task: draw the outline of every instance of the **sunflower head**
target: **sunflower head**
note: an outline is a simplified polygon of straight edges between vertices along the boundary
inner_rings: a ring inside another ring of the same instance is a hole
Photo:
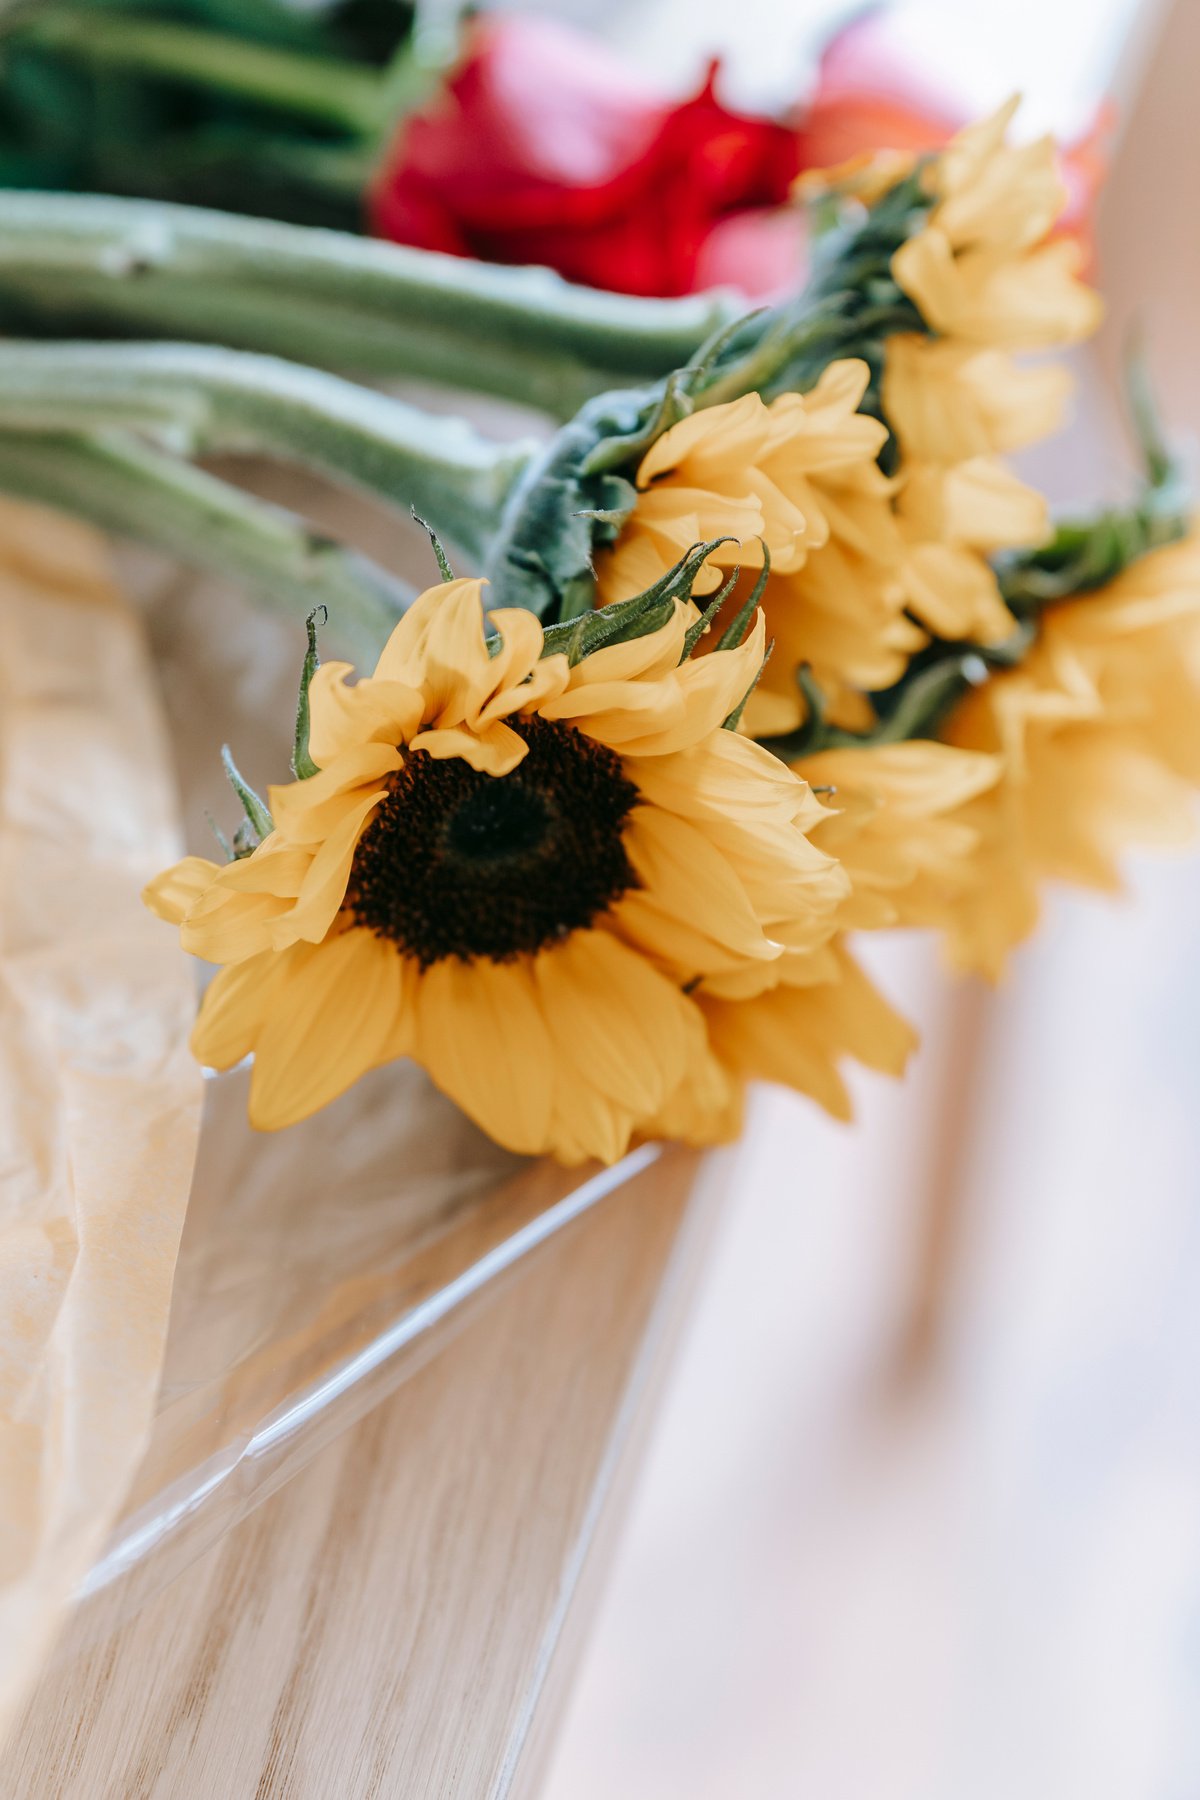
[[[1049,878],[1109,891],[1120,886],[1120,855],[1132,845],[1187,841],[1194,833],[1193,791],[1200,778],[1200,541],[1194,534],[1179,544],[1143,555],[1106,586],[1047,609],[1035,644],[1022,663],[969,693],[945,722],[941,735],[953,746],[998,757],[1002,771],[999,782],[965,804],[959,816],[978,836],[968,889],[943,896],[930,921],[944,926],[954,963],[998,978],[1013,947],[1032,931],[1040,912],[1039,888]]]
[[[828,936],[846,878],[805,835],[825,811],[805,783],[727,727],[763,665],[766,632],[760,615],[713,654],[694,657],[700,618],[674,571],[647,594],[548,635],[524,609],[495,611],[486,630],[479,581],[449,581],[423,595],[392,634],[372,675],[353,682],[348,664],[323,664],[307,686],[307,778],[269,789],[258,846],[223,866],[191,857],[151,885],[147,903],[179,926],[184,947],[222,968],[207,992],[193,1043],[201,1060],[225,1068],[252,1052],[251,1121],[268,1129],[307,1115],[376,1063],[410,1054],[498,1140],[518,1150],[611,1158],[703,1066],[705,1023],[696,995],[709,981],[766,982],[787,941],[816,947]],[[732,1083],[721,1102],[735,1115]]]
[[[893,513],[894,486],[878,465],[888,428],[864,409],[871,371],[859,358],[832,361],[808,394],[785,393],[767,403],[757,393],[694,413],[659,436],[638,467],[636,503],[614,547],[597,560],[598,589],[610,601],[632,593],[670,567],[682,548],[704,533],[725,540],[712,552],[698,586],[713,588],[730,567],[770,568],[762,600],[776,651],[748,716],[751,731],[773,735],[797,726],[803,710],[794,670],[807,663],[825,696],[831,715],[847,726],[863,726],[871,716],[863,694],[892,685],[925,639],[904,612],[903,541]]]
[[[1006,134],[1018,104],[1015,98],[990,117],[961,131],[925,168],[925,182],[935,201],[926,223],[895,253],[891,270],[900,289],[915,303],[926,325],[938,334],[976,344],[1019,350],[1050,348],[1079,341],[1096,329],[1101,311],[1097,296],[1077,278],[1083,255],[1077,241],[1050,235],[1068,200],[1055,143],[1047,136],[1027,145],[1009,145]]]

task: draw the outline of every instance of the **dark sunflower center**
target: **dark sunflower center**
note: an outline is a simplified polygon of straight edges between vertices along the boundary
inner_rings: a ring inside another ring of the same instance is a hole
[[[344,905],[359,924],[393,940],[425,967],[446,957],[504,959],[537,949],[589,924],[636,881],[622,842],[622,829],[638,797],[616,754],[565,724],[536,718],[508,721],[528,745],[528,754],[513,772],[500,778],[475,771],[459,758],[435,759],[422,751],[409,756],[365,830],[356,851]]]

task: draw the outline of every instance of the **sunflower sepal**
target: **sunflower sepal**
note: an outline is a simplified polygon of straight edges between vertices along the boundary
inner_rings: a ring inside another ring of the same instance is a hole
[[[322,626],[328,621],[328,609],[322,605],[310,611],[306,618],[307,647],[302,667],[298,695],[291,765],[292,773],[297,780],[308,780],[320,772],[310,753],[311,716],[309,692],[313,678],[321,663],[317,641],[317,618],[320,613]]]
[[[700,641],[710,628],[736,587],[741,575],[741,564],[735,564],[731,574],[699,616],[686,632],[679,660],[681,665],[691,657]]]
[[[232,842],[233,860],[241,860],[251,855],[274,830],[274,821],[266,804],[240,773],[228,745],[223,745],[221,755],[226,775],[243,809],[244,817],[236,829]]]
[[[772,656],[775,646],[773,639],[767,645],[757,671],[738,704],[726,717],[722,723],[722,730],[735,733],[739,730],[744,712]]]
[[[544,627],[542,657],[566,652],[570,666],[575,666],[585,657],[612,644],[628,642],[659,630],[672,618],[676,601],[690,599],[696,578],[713,550],[734,539],[719,538],[693,545],[664,576],[639,595],[584,613],[580,617]]]
[[[684,369],[674,371],[666,378],[661,399],[655,411],[641,430],[629,435],[614,434],[601,439],[583,460],[580,472],[584,478],[594,477],[628,464],[634,457],[648,449],[662,434],[691,413],[693,404],[688,388],[690,365]],[[739,318],[734,328],[740,329],[742,322]]]
[[[724,631],[716,646],[718,652],[740,647],[752,625],[765,592],[771,569],[770,549],[764,540],[760,540],[764,564],[747,598]]]

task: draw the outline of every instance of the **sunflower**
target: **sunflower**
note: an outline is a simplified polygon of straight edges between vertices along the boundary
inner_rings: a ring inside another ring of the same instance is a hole
[[[939,336],[1007,350],[1037,350],[1071,345],[1089,335],[1100,321],[1100,299],[1077,277],[1083,254],[1074,239],[1050,236],[1068,201],[1053,140],[1048,136],[1026,145],[1009,145],[1005,138],[1019,101],[1014,98],[989,118],[962,130],[927,166],[926,184],[936,200],[924,226],[904,243],[892,258],[893,277],[919,310],[926,324]]]
[[[1066,368],[1054,362],[1023,366],[999,348],[910,333],[896,333],[888,338],[881,394],[884,412],[905,458],[917,464],[945,465],[1023,449],[1054,433],[1062,426],[1073,384]]]
[[[979,456],[948,467],[916,462],[902,463],[896,509],[904,545],[903,576],[909,608],[937,637],[993,645],[1007,640],[1017,627],[1002,597],[988,554],[1001,549],[1026,549],[1041,546],[1050,536],[1049,508],[1043,496],[1011,474],[997,459]]]
[[[317,1110],[374,1065],[409,1055],[494,1139],[520,1152],[615,1159],[636,1130],[704,1067],[708,1051],[696,984],[742,979],[753,990],[793,948],[816,950],[830,934],[847,877],[805,834],[825,813],[808,786],[760,747],[722,726],[743,700],[764,658],[761,616],[740,645],[691,659],[695,606],[676,600],[658,629],[584,654],[546,653],[541,625],[520,608],[495,611],[485,638],[480,581],[453,580],[424,594],[393,632],[371,677],[351,683],[347,664],[324,664],[309,685],[311,777],[269,790],[270,829],[252,853],[223,866],[190,857],[150,886],[147,903],[179,927],[184,948],[221,966],[203,1001],[192,1044],[202,1062],[223,1069],[254,1053],[249,1116],[260,1129],[280,1128]]]
[[[941,733],[950,745],[999,756],[1004,774],[996,785],[964,805],[958,819],[979,836],[969,888],[955,895],[921,896],[920,921],[944,927],[953,962],[997,978],[1011,949],[1031,932],[1039,916],[1039,885],[1051,878],[1107,891],[1119,888],[1118,856],[1129,845],[1186,842],[1194,830],[1194,788],[1200,780],[1200,536],[1142,557],[1106,588],[1055,607],[1044,618],[1037,641],[1023,662],[973,691],[955,710]]]
[[[653,1123],[653,1132],[697,1143],[724,1143],[740,1129],[745,1088],[748,1081],[766,1081],[806,1094],[837,1120],[848,1121],[853,1115],[852,1103],[840,1065],[849,1058],[879,1073],[901,1076],[918,1041],[914,1030],[873,985],[839,935],[816,960],[792,968],[787,978],[750,1001],[701,998],[707,1034],[707,1061],[690,1084],[683,1084]]]
[[[708,1041],[707,1055],[697,1059],[692,1081],[676,1091],[654,1124],[667,1134],[717,1142],[737,1131],[745,1082],[760,1078],[804,1091],[838,1119],[851,1117],[851,1101],[840,1065],[848,1058],[888,1075],[900,1075],[916,1043],[915,1032],[878,991],[849,951],[848,932],[927,922],[929,912],[966,892],[973,880],[978,831],[962,816],[965,807],[996,783],[1002,766],[998,757],[937,743],[915,742],[833,750],[806,757],[794,766],[807,783],[830,793],[826,813],[809,832],[813,842],[839,861],[850,882],[836,913],[836,933],[819,948],[788,951],[769,971],[754,974],[755,994],[737,977],[698,984],[694,996],[704,1015]]]
[[[638,468],[636,506],[616,545],[597,560],[598,593],[608,602],[636,593],[661,576],[692,543],[722,537],[732,539],[711,554],[708,587],[718,586],[722,571],[732,567],[761,568],[767,550],[771,573],[763,599],[775,653],[752,702],[747,725],[759,736],[786,731],[800,722],[802,707],[793,672],[802,662],[810,665],[837,723],[860,727],[872,716],[862,694],[887,687],[899,677],[924,635],[906,618],[901,566],[904,548],[892,510],[893,487],[876,463],[888,428],[859,410],[869,382],[868,365],[854,358],[831,363],[808,395],[786,394],[767,404],[756,394],[696,412],[658,437]]]
[[[849,879],[849,890],[838,909],[838,929],[879,929],[923,924],[929,907],[966,891],[973,882],[978,833],[963,816],[964,810],[999,781],[1003,764],[998,756],[923,740],[826,750],[800,759],[792,767],[815,789],[829,795],[827,816],[814,827],[812,840],[840,862]]]
[[[1071,383],[1061,366],[1020,367],[1011,352],[1071,345],[1091,333],[1099,321],[1100,301],[1076,276],[1083,255],[1074,240],[1049,236],[1067,200],[1054,142],[1049,138],[1014,147],[1004,141],[1016,101],[961,133],[927,167],[925,181],[935,198],[926,223],[892,257],[896,285],[913,301],[933,335],[895,333],[887,340],[881,398],[900,452],[899,523],[905,543],[904,576],[910,610],[937,636],[995,644],[1016,628],[986,557],[996,549],[1037,547],[1048,535],[1047,509],[1040,495],[1012,477],[995,456],[1036,442],[1059,427]]]

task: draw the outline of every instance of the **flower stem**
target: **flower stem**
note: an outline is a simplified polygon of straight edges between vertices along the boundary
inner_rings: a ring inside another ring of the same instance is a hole
[[[21,25],[20,40],[65,54],[92,67],[152,75],[233,95],[360,136],[376,136],[387,124],[394,97],[378,74],[362,65],[229,36],[166,20],[115,17],[92,11],[46,13]]]
[[[528,403],[566,418],[591,394],[664,375],[687,362],[699,345],[745,310],[736,295],[712,294],[673,300],[642,299],[574,287],[548,270],[499,267],[328,231],[184,206],[98,196],[7,191],[0,194],[0,314],[20,328],[59,335],[110,330],[217,341],[382,378],[413,375]]]
[[[493,443],[456,418],[437,417],[341,378],[271,357],[201,345],[76,343],[53,345],[6,340],[0,344],[0,430],[66,433],[132,428],[187,456],[224,451],[265,455],[308,467],[409,511],[414,506],[468,556],[481,556],[513,483],[529,462],[534,445]]]
[[[314,532],[303,520],[119,432],[99,437],[0,433],[0,490],[75,513],[112,532],[127,535],[199,568],[239,581],[261,599],[303,618],[318,606],[327,607],[331,634],[354,660],[370,664],[412,596],[406,586],[367,559]]]

